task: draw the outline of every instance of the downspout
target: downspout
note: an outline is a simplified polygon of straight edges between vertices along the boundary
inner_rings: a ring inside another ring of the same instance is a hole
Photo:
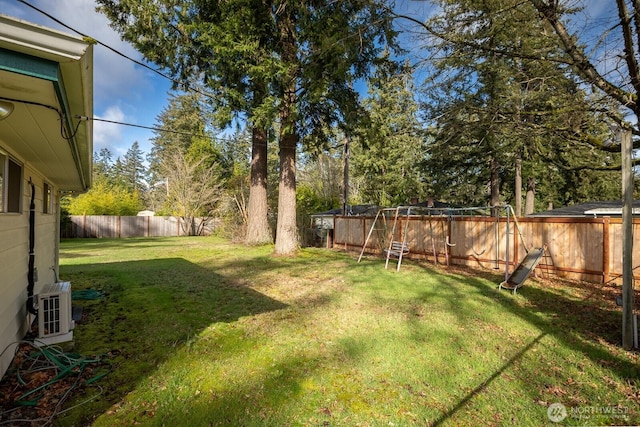
[[[28,312],[35,315],[37,311],[34,304],[35,270],[35,255],[34,251],[35,241],[35,186],[30,178],[29,183],[31,186],[30,213],[29,214],[29,255],[28,278],[28,285],[27,289],[28,295],[26,306]]]

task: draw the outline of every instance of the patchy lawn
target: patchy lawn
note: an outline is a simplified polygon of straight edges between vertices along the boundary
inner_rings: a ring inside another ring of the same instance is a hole
[[[354,255],[320,249],[304,249],[295,257],[273,257],[271,247],[250,248],[214,238],[166,238],[118,240],[75,240],[62,242],[60,278],[71,281],[74,289],[104,291],[101,299],[74,302],[84,307],[83,320],[76,326],[74,353],[105,356],[112,368],[106,377],[79,388],[55,423],[62,426],[81,425],[240,425],[244,426],[287,425],[375,426],[380,425],[551,425],[549,415],[567,425],[640,424],[640,402],[638,353],[621,351],[619,343],[621,315],[610,295],[615,289],[590,284],[530,279],[517,295],[495,289],[502,276],[488,272],[435,269],[429,265],[405,261],[400,273],[384,269],[384,260],[369,258],[358,264]]]

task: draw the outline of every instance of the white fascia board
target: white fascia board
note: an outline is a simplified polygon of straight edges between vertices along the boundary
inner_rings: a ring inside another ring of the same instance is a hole
[[[0,47],[34,56],[51,60],[61,63],[71,60],[80,60],[90,44],[80,38],[55,30],[12,17],[0,14]]]
[[[34,57],[49,60],[58,63],[64,84],[65,94],[72,110],[64,112],[72,117],[76,115],[93,117],[93,45],[79,37],[71,35],[9,16],[0,14],[0,48],[25,54]],[[91,183],[93,143],[93,122],[89,120],[81,124],[78,134],[70,141],[76,158],[78,171],[82,178],[84,190],[88,189]]]

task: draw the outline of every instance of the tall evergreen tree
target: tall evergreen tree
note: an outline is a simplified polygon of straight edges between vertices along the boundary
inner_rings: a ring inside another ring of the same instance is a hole
[[[330,149],[325,151],[304,156],[298,175],[298,180],[299,184],[297,190],[298,212],[304,214],[311,214],[336,208],[340,205],[342,193],[343,177],[343,165],[341,157],[343,151],[336,149]]]
[[[192,224],[191,219],[197,215],[209,216],[219,197],[219,189],[223,184],[223,180],[233,174],[231,170],[224,171],[220,169],[225,163],[213,131],[206,108],[201,102],[199,94],[172,94],[169,103],[158,116],[158,125],[162,130],[156,131],[156,135],[153,139],[153,147],[149,156],[150,164],[150,198],[154,206],[163,206],[162,210],[185,218],[186,222]],[[184,189],[190,182],[195,188],[189,192]],[[204,182],[205,178],[213,181],[209,183]]]
[[[163,160],[164,156],[175,150],[187,151],[195,138],[204,136],[207,126],[207,115],[199,93],[171,93],[168,100],[168,104],[155,119],[161,128],[168,131],[154,131],[156,135],[152,139],[153,146],[150,153],[151,168],[155,168],[157,164]]]
[[[441,54],[435,64],[437,73],[429,92],[427,111],[430,118],[437,118],[433,133],[435,140],[430,148],[429,169],[438,196],[455,203],[476,204],[512,202],[522,189],[513,188],[517,169],[521,163],[523,173],[536,182],[539,206],[546,203],[571,203],[579,200],[564,189],[564,183],[576,184],[574,170],[604,176],[596,170],[608,168],[616,159],[607,153],[594,154],[578,135],[600,135],[604,130],[601,123],[593,112],[587,95],[567,72],[559,59],[565,55],[557,46],[539,35],[542,30],[534,9],[526,3],[511,1],[446,0],[441,2],[443,12],[422,26],[436,39]],[[611,173],[608,180],[617,179]]]
[[[122,172],[126,190],[137,192],[142,195],[146,188],[146,168],[144,164],[144,152],[140,149],[138,141],[134,141],[132,145],[125,154],[122,161]]]
[[[610,125],[609,132],[601,132],[599,136],[575,130],[576,136],[590,145],[594,150],[608,152],[614,158],[621,149],[621,140],[617,131],[621,129],[631,131],[633,148],[640,149],[640,128],[638,124],[640,120],[640,46],[640,2],[627,0],[617,0],[608,7],[601,10],[596,20],[582,9],[554,0],[529,0],[528,3],[534,7],[543,23],[552,31],[540,31],[540,37],[544,38],[550,43],[555,43],[565,54],[563,61],[569,68],[573,75],[592,90],[592,96],[598,103],[598,110],[602,118],[602,122]],[[620,169],[620,161],[614,161],[613,165],[607,164],[602,166],[602,170],[613,169]],[[636,158],[632,161],[636,166],[640,163],[640,159]],[[637,193],[637,183],[633,184]]]
[[[607,109],[609,120],[622,126],[633,129],[638,134],[638,119],[640,115],[640,47],[638,42],[640,35],[640,4],[635,0],[615,0],[615,6],[603,9],[598,20],[598,28],[579,33],[588,26],[593,26],[594,22],[581,21],[584,28],[580,28],[580,21],[574,18],[572,26],[577,29],[575,35],[570,32],[567,22],[583,10],[554,0],[529,0],[528,4],[532,5],[538,13],[538,17],[554,31],[540,31],[540,36],[555,44],[565,53],[564,61],[579,79],[593,86],[595,94],[605,96],[611,103],[605,102],[602,107]],[[627,113],[633,114],[637,120],[624,120]],[[593,144],[601,147],[604,141],[592,140]],[[584,43],[584,37],[588,34],[589,41]],[[636,146],[640,145],[640,141],[636,140]],[[611,151],[616,149],[610,146]]]
[[[111,19],[113,26],[149,60],[167,68],[172,75],[186,82],[192,79],[202,80],[219,110],[231,113],[245,113],[253,125],[259,129],[261,138],[266,136],[266,124],[279,119],[280,174],[276,253],[285,254],[293,252],[297,248],[295,183],[296,179],[296,152],[300,137],[318,132],[329,124],[345,120],[347,110],[354,110],[358,102],[358,95],[349,84],[356,79],[364,77],[383,45],[393,38],[388,6],[380,0],[368,0],[356,2],[330,2],[323,0],[300,2],[278,0],[184,1],[178,8],[169,0],[141,4],[135,0],[98,0],[102,10]],[[253,151],[263,158],[266,153]]]
[[[425,160],[426,146],[424,133],[418,118],[419,105],[414,98],[416,92],[413,84],[412,71],[407,63],[399,69],[384,67],[377,70],[369,85],[369,95],[364,103],[369,115],[369,124],[361,133],[358,144],[354,144],[352,156],[353,174],[355,178],[361,177],[360,195],[363,202],[385,206],[407,204],[413,199],[424,199],[427,195],[427,184],[424,180],[421,168]]]
[[[107,179],[110,175],[113,161],[112,158],[112,154],[108,148],[102,148],[99,152],[94,154],[94,164],[93,169],[94,179],[97,178]]]

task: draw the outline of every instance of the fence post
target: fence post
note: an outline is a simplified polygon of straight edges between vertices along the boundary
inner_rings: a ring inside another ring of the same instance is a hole
[[[519,263],[519,227],[518,220],[515,214],[514,215],[514,219],[513,246],[514,249],[513,252],[514,268],[518,268],[517,267]]]
[[[606,216],[605,215],[603,223],[603,263],[602,267],[603,273],[603,283],[607,283],[610,279],[610,217]]]
[[[346,224],[348,224],[348,225],[347,229],[350,231],[347,234],[347,238],[351,233],[351,223],[350,221],[345,219],[346,220]],[[347,240],[345,237],[344,244],[344,250],[346,251],[348,248]],[[346,218],[343,214],[343,219]]]
[[[366,218],[367,218],[366,216],[362,218],[362,237],[361,244],[364,245],[364,243],[366,240],[367,231],[366,222]]]

